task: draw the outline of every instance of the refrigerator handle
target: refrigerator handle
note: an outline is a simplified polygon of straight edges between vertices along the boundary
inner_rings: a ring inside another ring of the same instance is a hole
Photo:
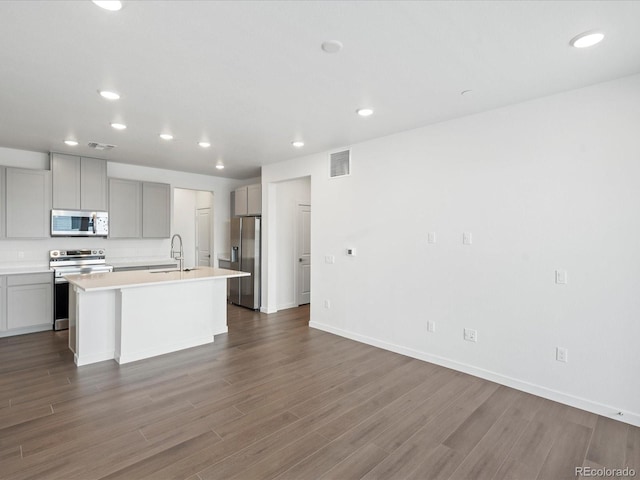
[[[230,262],[233,263],[238,262],[238,246],[233,246],[231,250],[231,257]]]

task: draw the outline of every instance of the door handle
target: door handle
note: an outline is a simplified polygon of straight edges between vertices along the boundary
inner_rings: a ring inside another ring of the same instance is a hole
[[[299,258],[299,262],[303,262],[303,258]]]

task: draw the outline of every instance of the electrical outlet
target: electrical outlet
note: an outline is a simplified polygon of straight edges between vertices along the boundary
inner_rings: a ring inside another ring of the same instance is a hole
[[[566,348],[558,347],[556,349],[556,359],[557,361],[567,363],[568,361],[568,351]]]
[[[330,309],[331,308],[331,304],[330,300],[326,299],[324,301],[324,306],[326,309]]]
[[[436,242],[436,233],[434,232],[430,232],[429,231],[427,240],[429,244],[435,244]]]
[[[464,340],[472,342],[477,342],[477,331],[473,329],[465,328],[464,331]]]
[[[325,255],[325,263],[328,264],[334,264],[335,262],[335,256],[333,255]]]
[[[471,245],[472,243],[472,233],[470,232],[463,232],[463,244],[466,245]]]
[[[24,259],[24,252],[22,251],[18,251],[17,255],[18,259]]]
[[[436,331],[436,323],[433,321],[428,321],[427,324],[427,331],[433,333]]]

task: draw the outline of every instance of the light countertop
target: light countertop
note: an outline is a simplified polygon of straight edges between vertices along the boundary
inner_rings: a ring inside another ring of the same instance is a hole
[[[250,276],[250,273],[224,269],[208,267],[198,267],[194,269],[181,272],[177,270],[159,271],[142,270],[76,275],[70,275],[64,276],[68,281],[83,291],[91,291],[108,290],[146,286],[171,283],[192,282]]]
[[[48,265],[8,265],[0,265],[0,275],[24,274],[37,273],[48,273],[52,271]]]

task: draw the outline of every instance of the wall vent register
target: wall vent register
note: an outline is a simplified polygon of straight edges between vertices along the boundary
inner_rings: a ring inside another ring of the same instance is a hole
[[[346,176],[350,175],[350,162],[351,164],[350,150],[344,150],[346,151],[337,152],[330,154],[330,178]]]

